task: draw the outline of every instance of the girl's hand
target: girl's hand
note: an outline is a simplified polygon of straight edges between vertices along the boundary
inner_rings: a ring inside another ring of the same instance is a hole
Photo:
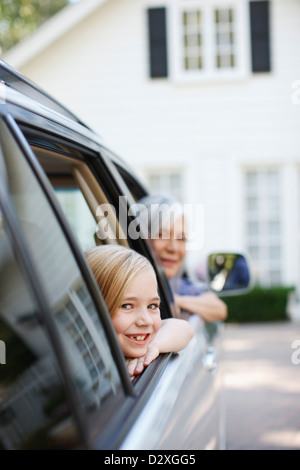
[[[158,346],[155,341],[153,341],[149,344],[146,355],[143,356],[138,358],[126,358],[126,362],[129,374],[132,378],[134,375],[138,375],[142,373],[145,367],[147,367],[151,362],[157,358],[160,352]]]

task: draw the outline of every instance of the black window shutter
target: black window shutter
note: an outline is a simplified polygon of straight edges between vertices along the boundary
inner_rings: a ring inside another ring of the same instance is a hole
[[[167,50],[167,38],[166,15],[166,8],[149,8],[148,11],[148,21],[149,41],[150,63],[150,76],[153,78],[164,77],[168,77]]]
[[[270,44],[270,22],[269,18],[270,14],[270,1],[250,1],[250,14],[251,36],[252,58],[252,72],[269,72],[271,69]]]

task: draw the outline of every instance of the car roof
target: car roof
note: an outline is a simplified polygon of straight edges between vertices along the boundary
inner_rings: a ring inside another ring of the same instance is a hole
[[[25,96],[46,107],[64,116],[73,121],[82,125],[87,128],[87,126],[74,114],[41,88],[1,59],[0,60],[0,81],[10,88],[19,92]]]

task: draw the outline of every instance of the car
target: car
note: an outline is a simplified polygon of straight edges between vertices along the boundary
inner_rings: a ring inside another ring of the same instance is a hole
[[[133,221],[129,208],[149,193],[130,166],[103,144],[102,139],[64,106],[5,62],[0,61],[0,348],[0,448],[12,450],[27,449],[63,449],[144,450],[225,448],[224,410],[222,404],[222,382],[218,373],[218,349],[222,336],[222,323],[205,323],[192,314],[189,319],[195,334],[186,348],[179,353],[162,354],[138,376],[131,380],[105,303],[84,255],[86,248],[109,241],[133,248],[150,260],[157,274],[161,298],[161,318],[174,317],[174,301],[170,285],[148,240],[128,236],[128,226]],[[225,294],[224,286],[216,288],[219,294]],[[211,279],[216,281],[216,273],[211,270]],[[108,218],[105,208],[113,208]],[[247,286],[235,286],[234,292]],[[128,217],[121,217],[125,210]]]

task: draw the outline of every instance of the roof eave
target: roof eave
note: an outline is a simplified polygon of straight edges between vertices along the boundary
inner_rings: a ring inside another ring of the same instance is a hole
[[[33,33],[7,52],[2,58],[7,63],[17,69],[22,67],[69,31],[91,14],[100,6],[109,0],[83,0],[81,1],[70,5],[66,7],[43,24]]]

